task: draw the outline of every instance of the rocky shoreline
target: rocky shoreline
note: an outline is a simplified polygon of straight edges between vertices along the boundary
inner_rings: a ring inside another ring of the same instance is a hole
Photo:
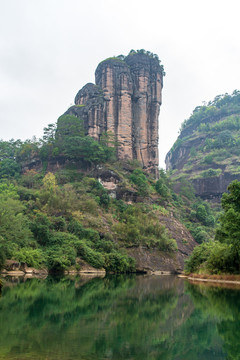
[[[6,260],[4,267],[1,272],[1,276],[3,277],[10,276],[14,276],[35,277],[44,278],[48,276],[49,272],[46,268],[38,269],[32,267],[28,267],[27,264],[18,262],[14,260]],[[75,267],[70,268],[64,272],[64,274],[83,275],[85,274],[90,275],[92,274],[97,275],[104,276],[106,273],[105,269],[98,269],[94,268],[85,262],[81,260],[81,264],[79,264],[79,270]]]
[[[226,275],[228,274],[222,275],[209,275],[191,274],[187,275],[183,274],[179,274],[178,277],[187,279],[188,280],[192,283],[206,283],[214,285],[218,285],[216,284],[222,285],[226,284],[227,285],[235,285],[239,287],[240,287],[240,275]]]

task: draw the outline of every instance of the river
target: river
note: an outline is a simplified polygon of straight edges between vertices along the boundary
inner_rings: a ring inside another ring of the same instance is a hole
[[[194,285],[175,276],[128,276],[120,275],[100,278],[79,277],[75,278],[61,277],[57,278],[49,277],[45,280],[35,279],[6,279],[0,298],[0,359],[15,360],[73,360],[77,359],[86,360],[121,360],[153,360],[240,359],[240,290],[206,285]]]

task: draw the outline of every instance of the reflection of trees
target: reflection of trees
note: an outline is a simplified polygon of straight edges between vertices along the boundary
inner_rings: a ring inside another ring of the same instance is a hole
[[[174,342],[171,337],[176,328],[181,325],[190,314],[188,300],[182,293],[181,282],[176,278],[154,278],[113,276],[102,279],[95,278],[84,284],[80,282],[64,278],[57,281],[50,279],[44,281],[32,279],[11,288],[4,288],[0,304],[0,344],[1,350],[0,359],[12,359],[17,354],[23,358],[27,353],[29,358],[67,359],[71,358],[96,359],[161,359],[168,351],[169,344]],[[163,358],[171,360],[171,355]]]
[[[240,294],[239,290],[232,290],[219,287],[207,287],[204,285],[192,285],[188,284],[188,291],[194,302],[195,307],[200,310],[205,318],[205,323],[206,325],[210,323],[215,324],[215,330],[217,334],[219,334],[223,341],[223,348],[227,354],[227,359],[236,360],[240,359],[240,345],[239,341],[240,335]]]
[[[240,352],[238,340],[240,335],[239,316],[240,300],[238,296],[239,292],[226,289],[210,288],[187,284],[184,292],[183,281],[175,277],[111,276],[103,279],[95,278],[87,282],[79,278],[72,280],[67,278],[42,280],[32,279],[11,287],[4,287],[0,301],[0,359],[52,359],[56,360],[75,359],[94,360],[108,359],[161,360],[226,359],[237,360]]]
[[[228,359],[235,360],[239,360],[240,356],[240,341],[239,343],[240,335],[240,323],[239,314],[237,319],[233,321],[223,321],[219,324],[218,329],[220,334],[224,341],[224,348],[226,351],[228,355]]]

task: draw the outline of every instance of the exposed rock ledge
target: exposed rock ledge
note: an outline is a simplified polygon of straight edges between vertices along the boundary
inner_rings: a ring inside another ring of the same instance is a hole
[[[2,277],[3,276],[14,276],[41,277],[45,277],[49,274],[47,269],[38,269],[30,267],[28,267],[25,263],[21,263],[15,260],[6,260],[4,267],[4,268],[1,272]],[[76,266],[74,266],[65,271],[65,274],[88,275],[106,276],[105,275],[106,273],[105,269],[97,269],[88,264],[83,260],[77,257],[76,262]]]
[[[175,218],[162,216],[159,220],[166,228],[171,238],[175,239],[178,247],[178,251],[171,253],[164,252],[157,249],[149,249],[145,247],[132,248],[128,249],[128,254],[133,257],[136,261],[136,266],[137,272],[146,273],[154,275],[174,274],[183,272],[184,266],[184,262],[186,258],[190,255],[193,249],[197,244],[187,229],[179,222]]]
[[[209,278],[208,279],[202,278],[193,277],[189,276],[191,277],[187,277],[187,279],[193,282],[197,281],[201,282],[216,283],[225,284],[229,284],[240,285],[240,281],[233,280],[229,280],[219,279],[221,280]]]
[[[83,260],[79,258],[77,258],[76,261],[76,266],[74,266],[65,271],[65,274],[71,274],[86,275],[90,275],[105,276],[106,272],[106,270],[102,268],[100,269],[95,268],[90,265]]]
[[[37,269],[32,267],[28,267],[25,263],[21,263],[15,260],[6,260],[4,267],[5,268],[1,271],[1,275],[4,276],[34,276],[32,277],[39,276],[46,276],[49,274],[48,273],[47,269]]]

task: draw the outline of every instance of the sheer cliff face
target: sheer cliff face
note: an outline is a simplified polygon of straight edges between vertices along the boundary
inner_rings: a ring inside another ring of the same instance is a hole
[[[128,56],[123,60],[115,58],[106,60],[99,64],[95,73],[95,79],[96,85],[92,84],[85,85],[78,93],[75,99],[76,106],[69,109],[68,112],[82,118],[86,127],[87,134],[99,140],[102,134],[107,133],[113,135],[117,145],[117,154],[119,159],[136,159],[140,161],[144,169],[154,174],[157,174],[158,164],[158,119],[160,110],[162,89],[162,70],[157,59],[144,54],[133,54]]]
[[[132,145],[132,118],[133,108],[132,103],[133,89],[133,85],[130,70],[126,63],[122,61],[112,60],[99,64],[95,74],[96,85],[103,91],[104,97],[104,105],[105,129],[102,129],[113,135],[114,133],[118,146],[118,157],[122,159],[126,158],[133,159],[132,150],[133,146]]]

